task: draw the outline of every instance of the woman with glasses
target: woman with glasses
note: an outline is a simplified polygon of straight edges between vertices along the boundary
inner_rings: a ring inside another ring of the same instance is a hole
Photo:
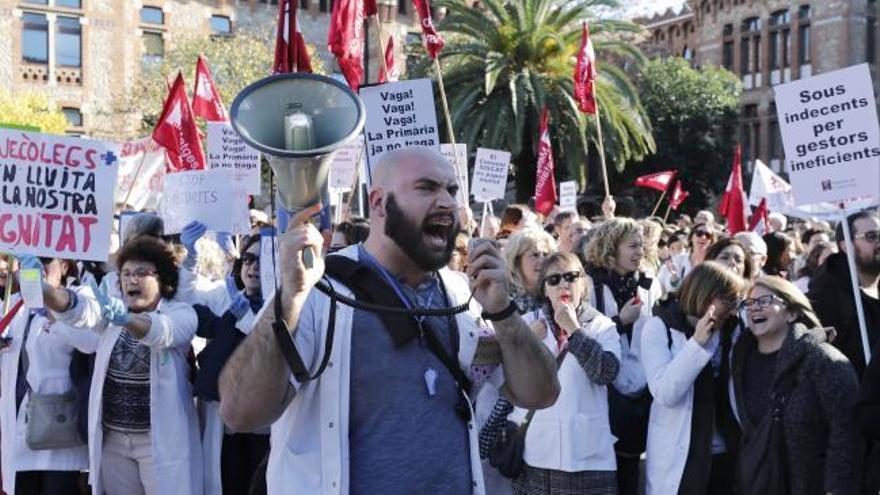
[[[91,290],[77,283],[76,264],[69,260],[22,255],[20,269],[39,271],[42,282],[43,308],[30,307],[17,293],[10,298],[11,319],[2,340],[3,349],[0,353],[0,449],[2,453],[2,470],[3,490],[8,494],[45,495],[79,493],[80,473],[88,468],[88,453],[85,433],[76,422],[70,422],[64,432],[45,433],[55,438],[37,438],[31,419],[36,416],[46,417],[46,411],[57,411],[45,406],[62,399],[72,413],[82,417],[84,426],[88,396],[88,354],[94,353],[98,344],[98,337],[91,331],[72,327],[55,319],[56,312],[72,311],[78,303],[91,307],[91,324],[98,321],[97,305]]]
[[[512,296],[522,314],[527,313],[541,307],[541,295],[540,274],[545,258],[558,249],[555,240],[550,234],[536,228],[527,228],[509,237],[504,252],[510,285],[513,292]]]
[[[125,243],[117,257],[121,295],[119,300],[100,290],[96,292],[101,318],[97,324],[92,325],[93,311],[80,295],[72,309],[58,315],[60,320],[77,327],[91,327],[99,336],[89,401],[88,421],[89,467],[92,492],[112,495],[173,493],[194,495],[203,493],[202,458],[198,424],[190,381],[191,367],[186,357],[197,326],[196,312],[189,305],[173,301],[178,285],[178,270],[172,248],[161,240],[145,235]]]
[[[655,308],[655,316],[646,323],[642,331],[641,360],[653,399],[649,419],[646,455],[646,491],[647,495],[692,494],[707,494],[720,495],[732,493],[733,460],[728,453],[726,433],[731,422],[725,389],[729,373],[728,357],[731,346],[731,333],[738,323],[736,313],[745,285],[743,279],[717,262],[708,261],[694,267],[683,280],[680,290]]]
[[[614,438],[610,429],[606,386],[614,381],[619,371],[620,342],[614,323],[589,304],[589,288],[586,276],[576,256],[571,253],[553,253],[544,262],[539,280],[544,306],[524,317],[551,352],[561,359],[558,372],[561,391],[554,406],[534,412],[525,437],[524,471],[513,483],[513,494],[577,493],[582,494],[617,494]],[[504,418],[514,407],[504,399],[500,399],[481,434],[481,446],[491,444],[486,438],[498,433],[487,429],[499,424],[498,418]],[[512,421],[522,424],[530,412],[518,408],[509,416]]]
[[[233,352],[249,333],[255,317],[264,303],[260,274],[260,236],[251,236],[244,244],[240,258],[234,263],[232,273],[226,281],[229,303],[228,308],[219,316],[206,306],[196,304],[194,308],[198,316],[197,336],[207,339],[207,344],[197,357],[199,367],[194,384],[194,392],[198,400],[204,423],[203,440],[206,494],[230,494],[249,493],[252,477],[269,449],[269,429],[253,432],[231,432],[223,424],[219,416],[219,404],[218,381],[220,372]]]
[[[678,290],[683,280],[691,269],[704,261],[709,247],[715,240],[715,232],[708,223],[696,223],[687,238],[691,249],[673,257],[662,265],[658,274],[658,278],[665,294]]]
[[[736,417],[742,429],[743,441],[739,455],[751,457],[765,445],[754,445],[763,440],[758,431],[776,418],[781,422],[785,448],[781,465],[788,467],[781,472],[785,479],[776,479],[792,494],[859,494],[863,477],[863,445],[855,419],[855,407],[858,396],[858,382],[852,365],[839,351],[826,342],[826,331],[822,328],[808,300],[793,284],[779,277],[767,276],[756,281],[743,305],[748,313],[748,330],[738,341],[733,349],[731,399]],[[750,486],[764,493],[772,493],[767,486],[754,486],[754,469],[739,480],[741,486]]]
[[[585,254],[592,305],[615,323],[621,346],[621,369],[609,392],[610,416],[612,431],[618,439],[615,448],[617,454],[618,488],[622,495],[637,493],[639,484],[639,458],[645,447],[650,398],[643,369],[639,359],[639,348],[643,326],[651,317],[651,311],[661,292],[659,284],[640,271],[643,260],[643,224],[631,219],[618,217],[604,222],[595,228]],[[645,224],[655,224],[651,220]]]

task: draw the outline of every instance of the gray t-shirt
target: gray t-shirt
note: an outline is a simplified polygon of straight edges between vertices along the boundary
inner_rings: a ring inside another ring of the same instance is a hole
[[[378,315],[356,309],[352,331],[350,387],[350,485],[352,494],[463,494],[473,492],[467,424],[456,412],[459,395],[452,375],[429,349],[423,338],[413,339],[397,349]],[[433,328],[451,356],[455,356],[453,342],[457,337],[449,318],[432,318]],[[434,280],[418,290],[418,299],[412,292],[407,296],[417,304],[433,300],[432,306],[444,305],[444,299],[438,282]],[[434,396],[430,395],[425,374],[434,375]]]

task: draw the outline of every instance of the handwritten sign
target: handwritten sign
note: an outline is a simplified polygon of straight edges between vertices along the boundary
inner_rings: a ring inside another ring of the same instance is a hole
[[[577,181],[566,181],[560,183],[559,187],[560,191],[559,198],[559,203],[560,209],[576,211],[577,195]]]
[[[260,278],[263,297],[268,300],[269,296],[274,292],[276,286],[276,282],[280,280],[280,272],[277,239],[274,227],[263,227],[260,233]]]
[[[4,129],[0,129],[0,252],[25,253],[40,256],[99,261],[107,261],[113,222],[114,192],[118,169],[119,146],[112,143],[76,138]]]
[[[164,175],[166,166],[164,149],[149,136],[143,138],[122,143],[115,197],[115,201],[121,206],[121,210],[129,210],[140,211],[157,209],[161,199],[162,189],[162,179]],[[120,205],[127,199],[127,205]]]
[[[872,82],[868,65],[862,64],[785,84],[775,86],[777,113],[786,155],[786,162],[796,205],[804,205],[825,202],[836,202],[863,197],[880,196],[880,133]]]
[[[207,160],[209,169],[218,169],[230,171],[233,179],[247,194],[260,195],[261,191],[260,156],[259,152],[247,145],[233,129],[229,122],[207,122]]]
[[[198,221],[206,225],[209,230],[217,232],[233,232],[233,211],[230,199],[235,197],[236,193],[235,187],[228,174],[209,170],[196,170],[166,174],[164,180],[164,193],[159,212],[164,221],[166,234],[180,233],[185,225],[192,221]]]
[[[375,165],[384,153],[392,150],[410,146],[425,146],[436,150],[440,147],[432,84],[430,79],[416,79],[360,88],[360,94],[366,109],[365,136],[365,149],[368,172],[367,183],[371,183],[371,167]]]
[[[354,184],[355,176],[358,166],[363,158],[363,142],[359,140],[355,140],[341,148],[332,159],[329,177],[329,187],[336,190],[350,190]]]
[[[467,156],[467,144],[457,144],[453,145],[448,143],[440,144],[440,152],[450,163],[454,167],[459,189],[456,196],[458,201],[459,206],[469,206],[469,180]]]
[[[503,198],[505,193],[510,159],[510,153],[505,151],[477,148],[472,185],[472,191],[476,201],[485,202]]]

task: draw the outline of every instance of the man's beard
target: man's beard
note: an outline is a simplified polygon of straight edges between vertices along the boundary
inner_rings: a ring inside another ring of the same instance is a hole
[[[437,213],[427,216],[420,225],[409,218],[397,204],[393,194],[389,194],[386,204],[386,219],[384,233],[397,244],[404,254],[423,270],[428,271],[434,271],[448,264],[451,258],[455,245],[454,241],[459,229],[458,217],[452,212],[446,213]],[[452,223],[449,227],[446,236],[446,245],[442,252],[438,253],[426,244],[423,237],[426,233],[426,228],[432,220],[439,217],[447,217],[452,219]]]
[[[874,248],[868,255],[863,257],[859,256],[857,260],[857,265],[860,271],[866,274],[874,276],[880,274],[880,249]]]

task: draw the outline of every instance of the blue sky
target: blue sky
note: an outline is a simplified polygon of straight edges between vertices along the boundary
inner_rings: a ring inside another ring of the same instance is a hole
[[[652,14],[658,12],[662,12],[671,7],[678,11],[685,2],[685,0],[637,0],[633,1],[622,1],[621,4],[626,6],[622,7],[626,12],[627,16]]]

